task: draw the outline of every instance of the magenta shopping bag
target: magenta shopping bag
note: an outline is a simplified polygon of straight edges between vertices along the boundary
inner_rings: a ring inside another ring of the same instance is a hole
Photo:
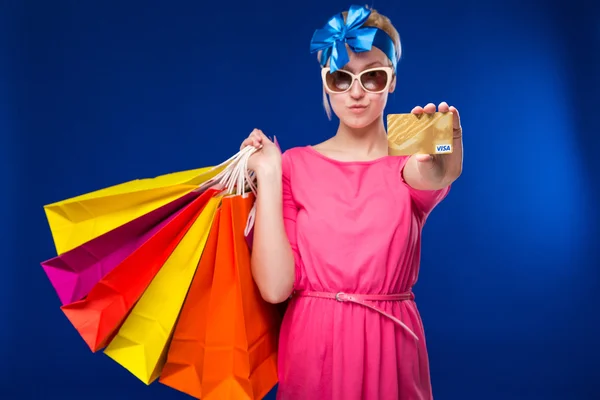
[[[83,299],[98,282],[177,215],[183,209],[202,193],[198,191],[193,191],[153,211],[68,251],[41,264],[63,305]]]

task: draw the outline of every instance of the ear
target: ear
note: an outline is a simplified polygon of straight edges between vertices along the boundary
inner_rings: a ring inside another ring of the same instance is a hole
[[[389,93],[393,93],[395,91],[396,85],[396,75],[394,75],[392,79],[392,81],[389,89]]]

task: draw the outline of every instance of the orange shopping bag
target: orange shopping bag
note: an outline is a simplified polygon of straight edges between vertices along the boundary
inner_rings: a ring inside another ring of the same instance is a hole
[[[244,236],[244,229],[255,197],[250,194],[243,196],[233,196],[223,198],[214,275],[208,312],[202,385],[204,399],[261,399],[277,384],[277,346],[280,322],[276,308],[263,300],[251,274],[250,255]]]
[[[253,280],[250,264],[250,253],[244,237],[244,230],[254,199],[253,194],[224,197],[222,200],[216,237],[209,238],[211,250],[203,254],[194,283],[199,285],[192,289],[186,302],[189,312],[183,312],[169,350],[167,362],[160,380],[161,382],[198,398],[209,400],[245,399],[250,400],[261,399],[277,384],[277,351],[279,328],[281,321],[277,308],[263,300]],[[212,282],[209,291],[206,286],[211,279],[210,266],[204,266],[212,261],[214,240],[216,241]],[[189,304],[193,301],[196,305],[195,310]]]

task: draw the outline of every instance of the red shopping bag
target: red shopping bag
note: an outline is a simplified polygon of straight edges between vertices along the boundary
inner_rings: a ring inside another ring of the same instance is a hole
[[[77,330],[93,352],[97,351],[105,347],[112,338],[132,308],[198,216],[211,197],[218,192],[213,189],[209,189],[184,208],[167,224],[138,248],[98,282],[84,299],[61,307],[66,316]]]

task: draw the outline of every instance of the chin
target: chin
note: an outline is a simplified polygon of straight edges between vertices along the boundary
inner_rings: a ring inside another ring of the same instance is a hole
[[[354,129],[361,129],[367,127],[375,122],[379,116],[372,113],[368,113],[357,115],[350,113],[342,116],[341,121],[347,126]]]

